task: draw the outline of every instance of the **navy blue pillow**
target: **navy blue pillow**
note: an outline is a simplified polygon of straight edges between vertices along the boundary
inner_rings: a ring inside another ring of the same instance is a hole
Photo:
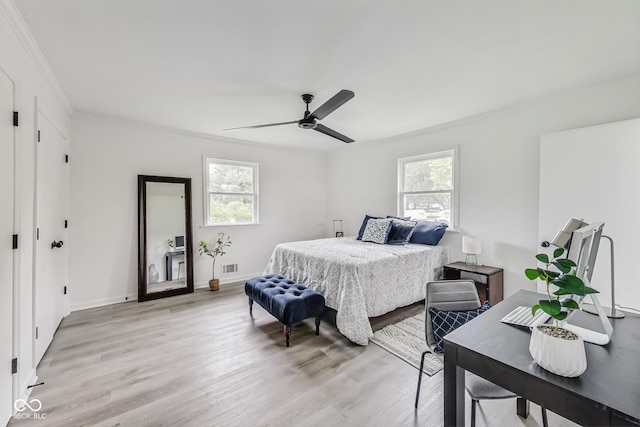
[[[409,221],[397,219],[393,219],[391,229],[389,233],[387,244],[394,245],[404,245],[408,243],[416,225],[416,221]]]
[[[435,221],[418,221],[410,239],[410,243],[425,244],[435,246],[439,243],[445,232],[448,225],[444,223]]]
[[[444,311],[433,307],[429,307],[429,313],[431,317],[432,326],[435,342],[434,351],[438,353],[443,353],[443,338],[449,333],[486,311],[491,307],[489,301],[485,301],[485,303],[480,307],[476,309],[464,311]]]
[[[358,233],[357,240],[361,240],[368,221],[370,220],[368,219],[381,219],[381,217],[380,217],[365,215],[365,217],[363,221],[360,229]]]
[[[387,218],[397,219],[407,221],[411,219],[411,217],[409,216],[405,217],[401,217],[388,215],[387,214]]]

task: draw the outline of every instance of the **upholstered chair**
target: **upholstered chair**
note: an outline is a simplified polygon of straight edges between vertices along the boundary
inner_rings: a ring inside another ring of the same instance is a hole
[[[432,351],[436,344],[429,308],[431,307],[445,311],[465,311],[478,309],[481,305],[474,282],[470,280],[445,280],[426,283],[425,314],[425,336],[429,350],[425,351],[422,355],[415,403],[415,407],[418,407],[424,360],[426,354]],[[475,427],[476,406],[480,400],[515,398],[519,396],[467,371],[465,378],[465,387],[472,401],[471,414],[471,427]],[[546,409],[542,408],[543,427],[548,427]]]

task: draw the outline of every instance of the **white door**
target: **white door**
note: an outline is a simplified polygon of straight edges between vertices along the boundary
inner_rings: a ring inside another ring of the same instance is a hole
[[[36,270],[34,307],[36,334],[35,354],[34,361],[38,364],[49,345],[60,322],[68,310],[66,291],[68,272],[68,243],[67,239],[68,201],[68,164],[65,160],[68,144],[64,137],[43,113],[39,111],[38,116],[39,141],[37,145],[37,217]]]
[[[14,171],[13,101],[13,85],[10,79],[0,70],[0,230],[0,425],[6,425],[12,414],[12,376],[10,368],[13,350],[13,249],[12,241],[14,221]]]

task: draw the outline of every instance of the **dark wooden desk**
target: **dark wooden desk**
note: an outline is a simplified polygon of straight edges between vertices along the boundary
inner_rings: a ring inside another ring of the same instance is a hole
[[[568,419],[585,426],[617,426],[640,425],[640,316],[629,314],[623,319],[611,319],[614,330],[611,342],[604,347],[586,343],[587,362],[588,366],[586,372],[578,378],[565,378],[550,373],[541,368],[533,361],[528,350],[530,335],[529,329],[501,323],[500,319],[517,306],[529,306],[539,299],[539,294],[521,290],[470,322],[444,337],[444,426],[464,426],[464,371],[468,370],[495,383]],[[577,312],[583,319],[575,319],[575,323],[586,322],[587,326],[596,325],[597,317]]]
[[[170,251],[166,253],[166,261],[165,265],[166,279],[168,281],[172,281],[173,261],[173,257],[179,255],[183,255],[185,254],[185,250],[183,248],[182,250],[178,250]]]

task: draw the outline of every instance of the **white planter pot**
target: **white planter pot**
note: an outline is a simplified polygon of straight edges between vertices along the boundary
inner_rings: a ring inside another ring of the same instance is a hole
[[[587,367],[587,363],[584,342],[581,337],[573,333],[562,328],[558,328],[568,334],[572,334],[575,339],[569,339],[561,337],[557,337],[544,332],[543,330],[553,330],[555,326],[543,325],[538,325],[532,332],[529,349],[532,357],[537,364],[544,369],[555,374],[566,377],[576,377],[584,373]]]

